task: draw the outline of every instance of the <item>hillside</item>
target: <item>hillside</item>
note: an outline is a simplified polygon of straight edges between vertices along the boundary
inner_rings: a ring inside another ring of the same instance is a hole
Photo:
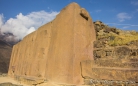
[[[9,44],[12,45],[12,46],[20,41],[20,39],[17,39],[16,36],[15,36],[11,33],[3,33],[2,35],[0,30],[0,39]]]
[[[0,41],[0,73],[7,73],[8,71],[9,63],[12,49],[11,45],[10,45],[7,43],[1,40]]]
[[[109,46],[115,46],[130,45],[137,45],[138,39],[138,32],[131,30],[133,31],[127,31],[115,28],[116,27],[111,27],[107,25],[106,25],[100,21],[95,21],[97,22],[94,22],[96,33],[97,41],[95,43],[96,45],[94,46],[98,46],[99,44],[99,48],[101,45],[102,47]]]

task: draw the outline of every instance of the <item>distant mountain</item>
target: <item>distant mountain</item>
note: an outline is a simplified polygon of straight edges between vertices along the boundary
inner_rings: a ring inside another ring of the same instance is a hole
[[[0,40],[2,40],[7,43],[8,43],[13,46],[15,44],[19,42],[21,40],[17,38],[19,37],[17,37],[12,33],[8,32],[2,33],[1,28],[0,29]]]
[[[12,46],[9,44],[0,39],[0,73],[7,73],[8,71],[9,64],[12,50]]]
[[[0,31],[0,73],[7,73],[8,71],[9,64],[12,50],[12,46],[20,41],[21,40],[17,40],[17,38],[11,33],[6,32],[8,33],[1,33],[1,29]]]
[[[15,44],[19,42],[21,40],[17,40],[15,36],[11,33],[2,33],[4,34],[0,34],[0,39],[8,43],[13,46]]]

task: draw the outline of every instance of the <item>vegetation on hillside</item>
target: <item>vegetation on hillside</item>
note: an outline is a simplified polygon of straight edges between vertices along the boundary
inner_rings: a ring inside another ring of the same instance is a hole
[[[111,26],[106,25],[100,21],[98,21],[94,22],[97,38],[97,40],[99,40],[104,41],[107,45],[112,46],[113,46],[128,45],[132,43],[133,42],[138,40],[138,32],[134,31],[127,31],[118,29],[114,27],[109,27]]]

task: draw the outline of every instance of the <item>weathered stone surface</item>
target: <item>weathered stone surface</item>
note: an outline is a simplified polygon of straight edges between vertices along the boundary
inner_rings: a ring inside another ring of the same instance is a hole
[[[71,84],[83,84],[83,79],[81,75],[81,73],[80,62],[86,60],[93,60],[93,41],[97,40],[96,39],[95,35],[96,36],[92,20],[89,14],[85,9],[80,7],[79,5],[75,3],[71,3],[60,12],[53,21],[48,23],[44,25],[34,32],[28,35],[20,42],[13,47],[12,53],[8,75],[12,77],[15,76],[31,76],[35,77],[44,78],[44,79],[58,83]]]
[[[84,83],[85,85],[94,86],[137,86],[138,84],[138,83],[131,81],[123,81],[115,80],[111,80],[97,79],[84,79]]]
[[[137,47],[125,46],[114,46],[116,47],[99,48],[95,48],[94,51],[93,50],[95,60],[90,62],[89,60],[89,62],[91,66],[88,67],[91,67],[91,70],[86,70],[87,65],[86,61],[83,61],[81,64],[83,68],[82,69],[83,73],[82,71],[82,76],[87,76],[87,74],[91,74],[91,76],[88,76],[92,78],[90,79],[97,79],[114,80],[127,81],[131,81],[138,82],[138,69],[137,71],[138,65],[138,61],[137,56],[138,56],[137,52],[138,48]],[[106,53],[106,55],[102,53],[102,52]],[[137,86],[136,84],[135,86]]]
[[[116,58],[117,59],[121,59],[119,60],[123,59],[127,59],[136,58],[138,57],[138,48],[137,47],[127,46],[116,46],[114,47],[110,47],[102,48],[104,47],[100,48],[94,48],[93,54],[95,59],[103,58],[106,59],[112,58],[112,59]]]
[[[122,46],[124,47],[119,47],[115,49],[115,55],[119,58],[125,58],[130,56],[131,50],[127,47],[126,47]]]
[[[92,65],[92,61],[90,60],[84,60],[86,61],[82,61],[81,64],[81,73],[83,78],[85,79],[88,78],[86,79],[91,79],[92,74],[91,71]]]
[[[137,61],[133,62],[135,61],[132,62],[131,60],[123,60],[116,59],[112,60],[103,60],[89,61],[85,61],[81,62],[82,72],[82,76],[87,78],[84,79],[97,79],[112,80],[128,81],[138,82],[138,68],[137,70],[138,65]],[[87,67],[88,65],[86,64],[89,64],[89,68],[90,67],[92,67],[88,69]],[[89,78],[87,77],[88,75],[89,73]]]

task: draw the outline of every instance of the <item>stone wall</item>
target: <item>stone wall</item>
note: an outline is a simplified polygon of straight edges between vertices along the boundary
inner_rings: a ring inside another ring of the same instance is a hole
[[[133,62],[130,61],[132,60],[114,60],[108,59],[110,60],[105,60],[89,61],[91,60],[81,62],[82,71],[82,75],[84,79],[94,79],[105,80],[118,81],[129,82],[131,81],[136,83],[137,81],[138,83],[138,68],[137,70],[138,63],[137,61]]]
[[[94,48],[93,55],[94,53],[94,59],[93,61],[89,60],[81,62],[82,71],[82,75],[84,78],[85,79],[94,79],[114,81],[125,82],[135,82],[130,84],[136,84],[133,86],[137,86],[138,79],[137,75],[138,77],[138,48],[135,46],[117,46],[113,47],[109,46],[111,47]]]
[[[138,54],[138,47],[132,46],[117,46],[113,47],[109,47],[99,48],[94,48],[93,55],[94,53],[94,58],[97,59],[110,59],[108,58],[113,59],[126,59],[137,58]]]
[[[59,14],[58,14],[54,20],[40,27],[39,29],[28,35],[20,42],[13,47],[12,53],[8,75],[12,77],[16,76],[20,77],[35,77],[47,80],[58,83],[71,84],[83,84],[83,79],[81,75],[81,73],[80,62],[86,60],[94,60],[93,55],[93,41],[97,40],[96,39],[96,36],[93,23],[91,18],[89,14],[85,9],[80,7],[77,3],[72,3],[67,6],[67,7],[63,8]]]

